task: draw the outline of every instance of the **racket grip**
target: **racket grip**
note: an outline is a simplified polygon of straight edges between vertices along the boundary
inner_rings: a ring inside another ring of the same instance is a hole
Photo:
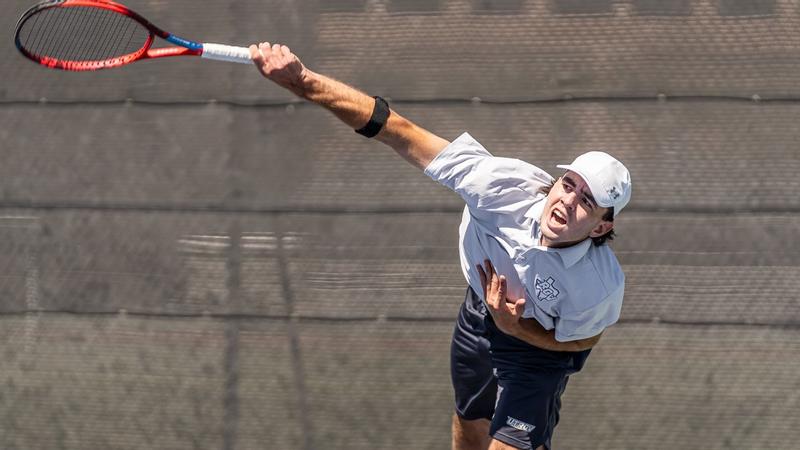
[[[240,47],[211,43],[203,43],[203,52],[201,56],[204,58],[230,62],[248,64],[252,64],[249,49],[245,47]]]

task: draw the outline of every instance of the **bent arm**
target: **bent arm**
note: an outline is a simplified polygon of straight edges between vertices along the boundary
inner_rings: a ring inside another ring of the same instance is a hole
[[[250,50],[253,61],[263,75],[277,84],[305,99],[329,110],[338,118],[353,129],[360,129],[370,120],[376,100],[366,94],[346,84],[307,69],[293,53],[285,46],[263,43],[258,46],[252,45]],[[418,168],[423,169],[448,145],[448,141],[422,128],[392,110],[388,120],[376,138],[394,149],[399,155]]]
[[[555,340],[555,330],[547,330],[535,319],[522,318],[522,314],[526,300],[522,298],[514,300],[507,298],[507,281],[505,277],[497,274],[491,261],[486,259],[483,266],[476,265],[488,310],[496,326],[504,333],[514,337],[536,347],[553,351],[564,351],[573,352],[586,350],[596,345],[602,335],[602,331],[596,335],[588,338],[563,342]]]
[[[569,351],[573,352],[586,350],[592,348],[599,342],[602,332],[592,337],[572,341],[562,342],[555,340],[555,330],[546,330],[534,319],[520,319],[517,323],[518,325],[509,330],[509,334],[534,346],[544,349],[554,351]]]

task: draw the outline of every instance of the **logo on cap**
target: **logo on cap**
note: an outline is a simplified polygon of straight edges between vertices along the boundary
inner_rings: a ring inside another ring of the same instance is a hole
[[[590,151],[579,156],[570,165],[558,165],[557,167],[575,172],[586,182],[598,205],[605,207],[613,207],[615,216],[628,204],[631,194],[631,185],[630,174],[623,164],[607,153],[599,151]]]

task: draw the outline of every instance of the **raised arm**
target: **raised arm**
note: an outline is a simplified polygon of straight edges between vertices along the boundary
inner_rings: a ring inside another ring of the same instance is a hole
[[[312,71],[305,67],[297,56],[292,53],[287,46],[276,44],[262,43],[250,46],[251,58],[263,76],[296,95],[331,111],[343,122],[354,129],[360,129],[369,121],[375,107],[375,99],[360,91],[343,83]],[[391,147],[401,156],[414,166],[424,169],[450,142],[422,128],[391,110],[388,120],[375,138]]]

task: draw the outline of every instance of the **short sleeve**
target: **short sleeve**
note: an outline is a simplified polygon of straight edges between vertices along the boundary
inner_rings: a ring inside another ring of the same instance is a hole
[[[592,307],[584,311],[572,314],[568,317],[559,317],[555,319],[555,339],[560,342],[564,342],[584,339],[595,336],[611,325],[617,322],[620,316],[622,301],[624,290],[624,284],[621,284],[618,288],[604,299]]]
[[[540,194],[540,189],[552,182],[552,177],[541,169],[518,159],[496,157],[492,155],[478,142],[466,132],[442,150],[426,168],[425,172],[429,177],[459,194],[471,209],[492,212],[511,212],[530,208],[532,198]]]

